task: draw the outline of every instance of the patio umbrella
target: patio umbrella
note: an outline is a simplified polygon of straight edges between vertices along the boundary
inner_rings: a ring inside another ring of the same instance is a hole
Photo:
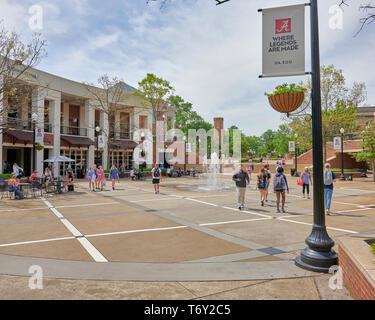
[[[76,161],[72,159],[64,156],[54,156],[46,160],[44,160],[44,162],[51,163],[58,163],[63,162],[61,163],[68,162],[74,162]],[[59,174],[58,175],[59,177]]]

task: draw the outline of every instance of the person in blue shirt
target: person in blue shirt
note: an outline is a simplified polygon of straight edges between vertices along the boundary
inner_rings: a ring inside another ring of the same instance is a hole
[[[115,190],[115,187],[116,179],[119,180],[119,172],[116,167],[115,165],[112,165],[110,172],[110,178],[112,181],[112,189]]]
[[[91,167],[89,171],[88,170],[87,178],[89,183],[89,187],[90,191],[94,191],[95,193],[95,185],[96,177],[95,170]]]
[[[332,196],[333,194],[333,182],[336,182],[336,177],[334,173],[330,170],[330,164],[326,162],[325,166],[324,175],[324,197],[325,201],[326,213],[327,215],[331,215],[330,209]]]
[[[274,184],[274,192],[276,195],[277,200],[276,203],[277,208],[276,213],[280,213],[280,207],[279,209],[280,202],[280,198],[281,196],[282,206],[281,210],[284,214],[285,212],[285,203],[286,197],[285,192],[286,190],[288,194],[289,193],[289,189],[288,184],[286,177],[283,172],[284,172],[283,166],[279,166],[277,170],[277,174],[274,177],[273,186]]]
[[[305,189],[307,192],[307,198],[310,199],[309,192],[309,188],[310,184],[312,187],[312,177],[308,167],[306,167],[305,166],[304,171],[301,176],[301,180],[303,181],[303,186],[302,190],[303,194],[303,198],[305,198]]]

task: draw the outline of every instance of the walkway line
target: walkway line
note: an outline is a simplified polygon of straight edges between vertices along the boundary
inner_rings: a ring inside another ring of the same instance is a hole
[[[95,206],[101,206],[105,205],[118,204],[118,202],[108,202],[104,203],[93,203],[85,204],[71,205],[57,206],[53,207],[58,209],[61,208],[73,208],[78,207]]]
[[[44,207],[41,207],[37,208],[31,208],[23,209],[19,208],[11,209],[4,209],[0,210],[0,212],[11,212],[18,211],[16,212],[21,211],[25,211],[40,210],[47,209]]]
[[[375,208],[358,208],[360,209],[345,210],[339,211],[335,211],[335,213],[343,213],[352,212],[363,211],[368,210],[372,210]]]
[[[56,238],[40,240],[29,241],[19,242],[4,244],[0,244],[0,247],[4,247],[20,245],[30,244],[39,243],[48,242],[64,240],[68,240],[75,239],[75,237],[71,236],[70,237],[66,237]]]
[[[184,199],[188,200],[204,204],[216,207],[218,207],[218,205],[202,201],[190,198],[186,198]]]
[[[281,217],[276,220],[287,222],[298,224],[306,225],[311,226],[313,226],[313,224],[309,223],[296,221],[287,219],[283,217]],[[348,233],[355,234],[359,232],[348,230],[332,227],[328,227],[328,226],[325,228],[332,230]]]
[[[146,229],[132,230],[115,232],[96,234],[94,234],[86,235],[86,238],[93,237],[105,236],[112,235],[126,234],[135,233],[147,232],[160,231],[172,230],[177,229],[181,229],[188,228],[188,226],[177,226],[173,227],[157,228],[150,229]]]
[[[260,216],[266,218],[272,218],[272,216],[261,214],[246,210],[241,210],[241,211],[235,208],[234,208],[223,206],[222,208],[234,211],[241,213],[241,212],[248,213],[254,215]]]
[[[60,220],[65,226],[77,239],[81,244],[83,247],[91,256],[96,262],[108,262],[108,260],[89,242],[82,233],[73,226],[56,208],[54,208],[52,204],[44,198],[42,196],[42,200],[48,207]]]
[[[239,220],[225,221],[221,222],[209,223],[199,224],[199,226],[211,226],[216,225],[231,224],[245,222],[262,221],[266,220],[270,220],[273,218],[260,218],[256,219],[249,219]]]

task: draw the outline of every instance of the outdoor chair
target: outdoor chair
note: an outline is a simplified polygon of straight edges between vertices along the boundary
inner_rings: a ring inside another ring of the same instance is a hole
[[[1,199],[5,198],[3,197],[10,198],[11,196],[11,195],[9,191],[9,187],[6,182],[5,180],[0,181],[0,185]]]

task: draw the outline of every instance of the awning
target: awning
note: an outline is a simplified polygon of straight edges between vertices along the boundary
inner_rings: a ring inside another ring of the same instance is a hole
[[[33,132],[22,131],[14,130],[6,130],[5,133],[9,134],[9,135],[18,140],[23,141],[26,143],[29,142],[29,143],[33,143]]]
[[[69,136],[61,135],[61,140],[65,141],[66,142],[70,145],[87,146],[93,145],[96,143],[90,139],[86,137],[74,136]]]
[[[116,140],[112,142],[112,145],[115,146],[125,149],[134,149],[134,148],[139,145],[136,142],[128,140]]]

